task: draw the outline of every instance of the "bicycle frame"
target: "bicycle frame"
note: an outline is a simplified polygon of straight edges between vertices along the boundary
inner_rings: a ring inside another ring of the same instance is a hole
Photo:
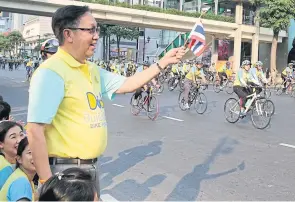
[[[258,96],[259,97],[256,92],[254,87],[254,93],[248,96],[247,97],[247,98],[251,98],[252,97],[252,99],[250,101],[250,103],[248,107],[246,107],[245,112],[247,113],[255,100],[257,100]],[[262,114],[262,110],[261,105],[260,105],[256,102],[255,101],[255,106],[259,116],[260,115]]]

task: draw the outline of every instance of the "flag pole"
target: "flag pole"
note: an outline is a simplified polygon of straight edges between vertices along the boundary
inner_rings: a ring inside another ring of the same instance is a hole
[[[188,37],[185,42],[184,44],[185,50],[187,48],[189,43],[188,44],[189,38],[190,37]],[[198,20],[201,21],[201,19],[202,15],[206,13],[206,11],[202,11],[200,16],[199,16]]]

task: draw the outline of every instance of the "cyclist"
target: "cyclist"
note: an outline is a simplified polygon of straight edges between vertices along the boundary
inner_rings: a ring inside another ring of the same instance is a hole
[[[284,92],[286,89],[286,87],[289,82],[288,82],[293,75],[292,76],[293,72],[292,70],[293,66],[293,63],[288,63],[288,65],[283,71],[281,74],[281,77],[283,81],[284,85]]]
[[[224,79],[227,79],[228,78],[227,74],[227,70],[231,68],[230,66],[230,62],[228,60],[225,65],[218,70],[218,74],[220,81],[220,86],[224,85],[223,84]]]
[[[238,71],[237,75],[235,79],[233,89],[234,91],[240,99],[241,113],[241,115],[245,115],[245,108],[247,97],[250,93],[247,83],[250,82],[249,71],[251,67],[251,64],[249,60],[246,60],[242,62],[242,66],[241,67]]]
[[[50,39],[49,39],[44,42],[41,47],[41,52],[40,50],[42,59],[44,61],[51,57],[51,56],[57,52],[59,44],[58,40],[54,38]]]
[[[136,90],[134,99],[133,104],[133,105],[137,105],[139,103],[137,102],[140,98],[141,100],[141,97],[143,90],[149,94],[150,90],[150,86],[151,85],[147,84],[142,87]],[[142,72],[142,71],[147,69],[148,67],[149,69],[150,63],[147,61],[145,61],[142,66],[137,69],[137,72]],[[152,79],[151,81],[153,85],[159,88],[159,84],[158,86],[157,83],[155,79]]]
[[[205,75],[202,68],[203,66],[203,62],[201,61],[196,61],[192,68],[189,71],[185,78],[184,85],[184,92],[185,108],[189,109],[188,98],[190,89],[191,89],[192,84],[196,85],[196,83],[197,79],[201,79],[203,83],[207,83],[205,76]]]
[[[268,81],[265,76],[262,69],[263,69],[263,63],[260,61],[258,61],[249,71],[250,81],[259,86],[255,88],[257,93],[257,94],[261,93],[262,89],[262,84],[264,84],[268,83]]]

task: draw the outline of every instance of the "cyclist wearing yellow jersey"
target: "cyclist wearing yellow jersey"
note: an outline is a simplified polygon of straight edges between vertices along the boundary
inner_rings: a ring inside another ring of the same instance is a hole
[[[192,85],[192,84],[196,84],[196,80],[199,79],[201,79],[203,83],[207,83],[205,76],[205,75],[202,68],[203,66],[203,62],[199,61],[197,61],[195,66],[194,64],[193,66],[188,73],[185,78],[184,83],[184,99],[186,103],[185,106],[185,108],[189,109],[188,98],[189,92]]]
[[[227,79],[228,78],[227,74],[227,70],[231,68],[230,66],[230,62],[228,60],[225,65],[218,70],[218,74],[220,81],[220,86],[224,85],[223,84],[224,79]]]
[[[240,99],[241,111],[241,115],[244,115],[246,101],[247,99],[247,97],[250,93],[247,83],[250,82],[249,69],[250,71],[251,65],[251,64],[249,60],[246,60],[242,62],[242,66],[241,67],[238,71],[235,80],[233,88],[234,91]]]
[[[284,89],[285,91],[288,82],[287,79],[289,79],[293,78],[293,69],[292,71],[293,67],[293,63],[289,63],[287,67],[285,68],[281,74],[281,77],[283,81],[284,85]]]

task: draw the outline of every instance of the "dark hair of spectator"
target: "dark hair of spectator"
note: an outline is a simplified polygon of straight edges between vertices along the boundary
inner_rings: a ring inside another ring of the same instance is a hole
[[[90,173],[79,168],[70,168],[65,170],[61,173],[56,174],[49,179],[41,188],[39,200],[42,201],[94,201],[96,191],[95,186],[95,182],[91,177]]]
[[[17,152],[17,156],[22,156],[22,154],[26,148],[29,144],[27,137],[25,137],[25,138],[21,140],[18,146]],[[17,160],[16,162],[16,168],[19,168],[20,166],[19,162]]]
[[[54,14],[52,18],[52,29],[55,35],[58,40],[60,45],[64,45],[64,38],[63,33],[64,29],[71,28],[76,28],[79,24],[80,18],[86,13],[90,11],[89,7],[87,6],[80,6],[70,5],[58,9]]]
[[[20,124],[13,121],[0,121],[0,142],[4,142],[4,140],[6,136],[8,131],[12,128],[16,126],[20,127],[23,132],[23,128]]]
[[[10,105],[6,102],[2,101],[0,101],[0,121],[3,120],[8,120],[9,118],[10,112],[11,114],[11,109]]]

